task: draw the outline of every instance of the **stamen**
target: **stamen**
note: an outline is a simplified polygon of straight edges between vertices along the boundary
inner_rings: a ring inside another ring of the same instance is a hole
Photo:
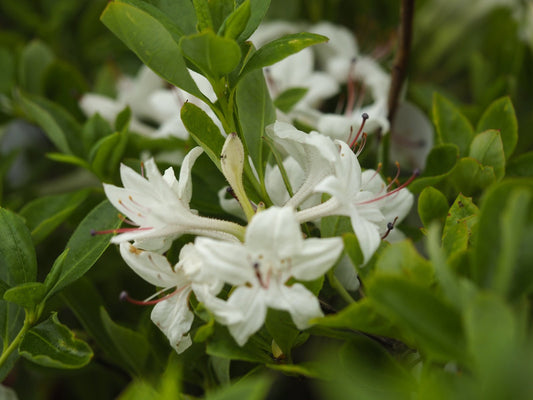
[[[157,304],[174,296],[183,290],[186,286],[182,287],[182,288],[175,290],[169,294],[155,300],[147,300],[143,301],[134,299],[130,297],[128,293],[125,291],[121,292],[119,297],[120,301],[126,301],[133,304],[142,306],[153,305]]]
[[[266,289],[267,287],[268,289],[268,285],[265,284],[262,278],[261,274],[259,270],[259,266],[260,266],[258,262],[254,262],[253,265],[254,271],[255,269],[255,274],[261,286],[262,287]]]
[[[131,195],[129,195],[128,198],[133,204],[142,209],[150,211],[148,210],[151,210],[149,208],[144,206],[136,201],[135,201]]]
[[[362,122],[356,135],[354,139],[350,144],[349,142],[350,147],[353,150],[355,150],[355,145],[361,134],[365,125],[367,119],[369,119],[369,117],[367,113],[363,113],[361,117],[362,117]],[[351,139],[351,134],[350,137]]]
[[[388,222],[387,225],[387,230],[385,234],[381,237],[382,240],[385,239],[394,228],[395,224],[398,219],[398,216],[396,216],[393,221],[394,222]]]
[[[388,191],[392,185],[396,182],[398,182],[398,179],[400,175],[400,165],[398,161],[396,161],[395,164],[397,168],[397,172],[395,176],[387,186],[386,189]]]
[[[352,124],[350,127],[350,133],[348,138],[346,142],[347,143],[352,143],[351,140],[354,129]]]
[[[367,134],[365,133],[363,133],[363,135],[357,151],[355,154],[356,154],[356,157],[360,157],[359,156],[362,152],[366,144],[367,140]]]
[[[145,176],[144,175],[144,162],[141,161],[140,165],[141,171],[141,175],[144,179]]]
[[[118,217],[119,219],[126,223],[130,225],[136,226],[140,226],[138,224],[132,221],[122,214],[120,213],[119,212]]]
[[[418,169],[416,169],[408,180],[397,188],[381,196],[365,201],[358,203],[357,204],[357,205],[361,205],[370,204],[374,202],[390,196],[398,192],[402,189],[408,186],[412,181],[418,177],[420,173]]]
[[[112,234],[121,233],[132,232],[137,231],[141,231],[153,229],[152,227],[140,227],[136,228],[124,228],[105,230],[98,231],[94,230],[91,230],[91,236],[99,235],[103,234],[107,234],[114,233]]]

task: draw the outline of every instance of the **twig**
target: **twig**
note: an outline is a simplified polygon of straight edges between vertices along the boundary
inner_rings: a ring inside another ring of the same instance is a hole
[[[398,35],[398,48],[395,56],[392,74],[391,84],[388,97],[388,119],[391,125],[398,105],[398,101],[406,74],[407,65],[409,57],[411,44],[414,9],[414,4],[415,0],[402,0],[400,12],[400,23]]]

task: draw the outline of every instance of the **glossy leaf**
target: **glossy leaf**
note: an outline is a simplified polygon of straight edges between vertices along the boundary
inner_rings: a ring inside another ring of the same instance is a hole
[[[94,173],[103,180],[109,180],[117,169],[120,161],[126,148],[128,141],[128,133],[127,128],[119,132],[116,132],[102,139],[95,144],[91,152],[91,168]]]
[[[471,124],[468,120],[457,108],[454,104],[437,93],[435,93],[433,99],[433,121],[436,127],[438,136],[440,143],[451,143],[457,145],[461,156],[468,154],[469,147],[474,135],[474,130]]]
[[[29,330],[25,335],[19,347],[19,351],[20,355],[35,363],[46,367],[68,369],[75,369],[83,367],[89,363],[93,355],[91,348],[82,340],[75,338],[74,333],[67,327],[59,322],[56,312],[50,318]]]
[[[470,157],[466,157],[459,160],[451,175],[453,184],[456,186],[457,191],[469,196],[475,195],[496,181],[496,177],[494,170],[491,166],[484,166],[476,159]]]
[[[509,97],[503,97],[493,102],[484,112],[477,125],[477,132],[482,132],[491,129],[495,129],[500,131],[502,144],[506,160],[510,157],[516,147],[518,140],[518,124],[513,105]]]
[[[29,118],[33,120],[44,130],[48,137],[61,152],[71,155],[81,155],[81,152],[76,152],[77,148],[82,146],[82,142],[76,144],[77,140],[81,135],[81,128],[74,118],[59,106],[47,100],[33,96],[21,96],[21,100],[22,106]]]
[[[236,39],[243,32],[247,25],[250,18],[251,13],[250,6],[250,0],[246,0],[236,8],[226,19],[219,30],[219,34],[221,34],[225,37],[231,39]]]
[[[472,199],[459,194],[449,211],[444,227],[442,238],[443,248],[449,257],[458,252],[466,250],[470,241],[473,229],[478,220],[479,210],[476,205],[472,202]]]
[[[428,186],[436,185],[445,179],[450,173],[458,160],[459,151],[457,146],[453,144],[442,144],[434,147],[430,152],[427,158],[426,167],[422,175],[413,181],[409,186],[409,190],[415,194],[420,192]]]
[[[47,152],[46,157],[54,161],[62,163],[69,164],[81,167],[85,169],[90,170],[90,165],[83,159],[79,157],[73,155],[58,153],[48,153]]]
[[[265,45],[256,51],[250,58],[244,67],[240,75],[243,76],[250,72],[273,64],[312,45],[325,42],[329,39],[324,36],[311,33],[303,32],[301,33],[293,34],[284,36]]]
[[[171,32],[160,21],[144,11],[131,5],[119,1],[115,1],[108,4],[101,17],[102,22],[132,50],[148,66],[163,78],[169,82],[200,98],[204,98],[188,72],[179,46]]]
[[[209,7],[208,0],[192,0],[193,5],[196,13],[197,25],[197,31],[201,32],[208,29],[214,30],[214,27]]]
[[[141,376],[149,355],[150,347],[148,339],[138,332],[131,330],[116,323],[111,319],[103,307],[100,311],[101,319],[106,332],[111,339],[124,364],[128,366],[128,370],[135,375]]]
[[[467,359],[466,346],[461,319],[458,311],[450,306],[438,297],[433,289],[409,281],[402,277],[380,275],[373,278],[368,284],[368,295],[377,309],[392,320],[404,334],[410,336],[414,339],[422,353],[433,360],[445,361],[458,360],[463,361]]]
[[[448,210],[448,202],[443,193],[433,187],[429,186],[424,189],[420,194],[418,201],[418,213],[425,227],[428,228],[431,222],[436,221],[444,223]]]
[[[265,323],[266,329],[272,337],[285,356],[286,355],[290,360],[291,350],[300,332],[295,326],[289,313],[288,312],[274,309],[269,309]]]
[[[263,177],[263,173],[267,159],[268,146],[264,146],[264,137],[266,127],[275,121],[276,116],[275,111],[262,71],[258,70],[246,76],[238,83],[236,91],[236,100],[238,116],[241,129],[243,133],[246,147],[262,182]]]
[[[183,105],[181,112],[181,118],[187,130],[196,142],[196,143],[202,147],[212,161],[220,170],[220,157],[224,143],[224,139],[219,129],[207,114],[197,106],[188,102]]]
[[[41,303],[44,298],[46,294],[46,288],[44,284],[39,282],[28,282],[14,287],[10,289],[5,292],[3,297],[6,301],[17,304],[21,306],[26,309],[30,310]]]
[[[44,239],[65,220],[83,203],[90,193],[90,189],[84,189],[75,192],[58,195],[46,196],[33,201],[29,203],[20,211],[20,215],[26,220],[26,224],[31,232],[33,241],[36,245]]]
[[[251,5],[250,7],[251,11],[249,19],[245,29],[241,34],[238,39],[239,42],[243,42],[248,39],[251,35],[257,28],[263,19],[267,12],[269,8],[271,0],[250,0]],[[242,0],[238,1],[242,3]]]
[[[294,88],[290,88],[284,91],[275,98],[274,103],[276,108],[285,113],[290,112],[295,105],[305,96],[308,91],[308,88],[300,88],[296,87]]]
[[[186,34],[191,34],[196,32],[196,14],[193,6],[190,0],[156,0],[155,3],[160,10],[165,14]]]
[[[430,262],[422,257],[417,251],[410,240],[406,240],[392,244],[381,252],[376,262],[375,269],[376,273],[380,273],[395,275],[401,275],[407,278],[411,282],[415,282],[429,287],[433,280],[433,270]]]
[[[109,235],[105,234],[97,235],[92,236],[92,232],[119,228],[122,222],[118,217],[117,211],[108,201],[104,201],[97,206],[84,218],[67,243],[66,247],[69,251],[66,257],[62,263],[55,263],[50,272],[45,279],[45,283],[49,291],[47,297],[50,296],[81,277],[91,268],[109,245]]]
[[[396,336],[398,332],[391,321],[378,312],[371,300],[367,298],[363,298],[357,302],[349,305],[337,313],[314,319],[313,323],[320,326],[342,329],[347,329],[364,332],[370,334],[386,336]]]
[[[218,36],[210,30],[194,35],[182,37],[180,44],[184,56],[208,76],[215,78],[229,74],[239,64],[241,57],[241,53],[239,45],[232,39]]]
[[[494,169],[494,173],[497,179],[503,178],[505,171],[505,158],[503,144],[499,132],[494,130],[490,130],[477,134],[472,141],[469,156],[476,159],[484,166],[490,166]]]

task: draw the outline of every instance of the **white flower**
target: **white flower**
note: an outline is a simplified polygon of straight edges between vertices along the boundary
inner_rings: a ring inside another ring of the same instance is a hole
[[[366,263],[379,246],[382,237],[389,229],[388,224],[404,218],[413,204],[413,196],[405,187],[411,180],[400,187],[390,191],[376,171],[368,170],[363,173],[356,156],[347,144],[341,141],[336,141],[340,149],[339,160],[335,165],[335,173],[327,177],[315,187],[316,192],[329,193],[332,197],[327,201],[317,206],[298,212],[297,216],[299,221],[303,222],[330,215],[344,215],[350,217],[353,230],[357,237]]]
[[[337,148],[330,138],[315,132],[307,134],[298,130],[289,124],[278,121],[266,128],[267,135],[273,139],[276,145],[280,147],[297,162],[304,171],[305,179],[300,187],[293,187],[294,196],[285,204],[295,208],[312,195],[315,187],[322,179],[332,174],[335,168],[335,163],[338,158],[338,152]]]
[[[289,278],[306,281],[313,280],[323,275],[334,263],[342,251],[342,240],[338,238],[321,239],[313,238],[304,240],[293,210],[287,207],[283,208],[272,207],[254,216],[247,229],[244,243],[233,243],[198,237],[195,242],[195,246],[207,269],[218,278],[236,287],[226,302],[220,299],[206,297],[201,299],[221,323],[228,325],[229,331],[239,345],[243,345],[263,324],[269,307],[289,312],[296,326],[300,329],[309,327],[309,320],[322,315],[317,298],[301,284],[297,283],[287,286]]]
[[[168,293],[159,299],[140,302],[129,299],[129,301],[139,304],[148,305],[155,304],[151,314],[151,319],[167,337],[170,343],[179,354],[192,344],[189,333],[195,315],[190,311],[188,301],[191,290],[211,295],[218,295],[224,283],[205,270],[202,263],[197,254],[193,244],[187,244],[181,249],[178,262],[173,268],[165,257],[153,252],[140,250],[127,242],[121,242],[120,247],[121,255],[128,265],[143,279],[160,289],[159,293]]]
[[[165,257],[159,254],[138,249],[126,241],[120,244],[121,255],[128,265],[143,279],[157,287],[162,288],[161,293],[173,289],[171,293],[158,300],[153,301],[139,302],[145,304],[156,304],[151,313],[151,319],[167,337],[172,347],[180,354],[193,343],[188,334],[195,315],[189,310],[188,299],[191,292],[191,282],[183,272],[184,257],[180,253],[180,262],[173,268]]]
[[[159,251],[165,251],[174,239],[185,233],[210,236],[227,240],[236,240],[235,236],[241,237],[243,228],[236,224],[226,221],[203,217],[196,214],[189,206],[192,194],[191,170],[195,160],[203,151],[199,146],[190,151],[184,159],[181,167],[179,182],[176,178],[172,167],[168,168],[162,177],[153,159],[148,160],[144,165],[148,180],[125,165],[121,165],[121,176],[124,188],[117,187],[113,185],[104,184],[104,189],[108,198],[115,208],[125,215],[136,228],[117,230],[121,234],[112,238],[113,243],[136,240],[135,246],[146,250]]]

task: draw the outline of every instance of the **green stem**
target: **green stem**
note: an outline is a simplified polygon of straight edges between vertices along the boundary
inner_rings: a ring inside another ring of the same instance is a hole
[[[18,347],[23,338],[26,333],[32,326],[32,322],[26,313],[26,317],[23,326],[14,339],[4,351],[0,357],[0,368],[2,367],[9,357]]]
[[[341,297],[349,304],[355,303],[355,301],[352,297],[340,282],[334,274],[334,269],[331,269],[327,274],[328,280],[332,288],[336,290]]]

